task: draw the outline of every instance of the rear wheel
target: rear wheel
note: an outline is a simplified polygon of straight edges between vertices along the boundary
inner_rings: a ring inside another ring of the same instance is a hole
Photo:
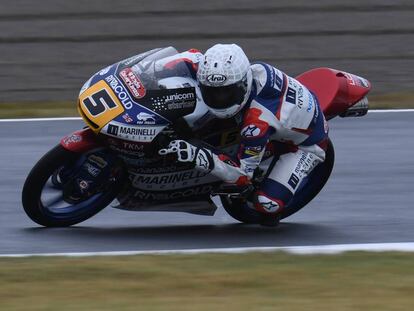
[[[115,166],[111,168],[110,177],[105,180],[105,185],[99,188],[100,190],[84,199],[70,202],[64,199],[64,186],[59,177],[59,172],[63,170],[68,170],[82,161],[83,154],[75,153],[65,149],[61,145],[57,145],[40,159],[30,172],[23,187],[22,196],[22,201],[23,207],[27,215],[35,222],[41,225],[49,227],[64,227],[76,224],[88,219],[106,207],[114,199],[121,189],[125,175],[124,170],[121,166]]]
[[[322,189],[328,180],[332,171],[335,157],[333,144],[329,139],[325,161],[317,166],[308,177],[308,180],[303,188],[298,191],[292,200],[281,214],[279,215],[279,219],[283,219],[288,217],[297,212],[309,203]],[[265,219],[267,215],[246,207],[246,201],[241,199],[234,199],[222,196],[221,201],[225,210],[235,219],[241,222],[249,224],[258,223],[262,223]],[[269,224],[273,223],[274,219],[269,214]]]

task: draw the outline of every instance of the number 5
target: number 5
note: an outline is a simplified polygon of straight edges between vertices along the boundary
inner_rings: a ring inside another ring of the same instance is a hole
[[[93,117],[95,117],[106,111],[108,109],[112,109],[117,108],[117,105],[110,96],[105,89],[101,89],[101,90],[83,99],[83,103],[85,107]]]

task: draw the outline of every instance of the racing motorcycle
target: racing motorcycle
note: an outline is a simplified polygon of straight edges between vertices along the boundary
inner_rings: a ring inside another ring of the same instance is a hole
[[[178,211],[202,215],[213,215],[218,207],[222,206],[236,220],[246,223],[259,223],[257,214],[243,207],[251,198],[255,185],[259,184],[271,162],[277,160],[283,149],[269,143],[262,162],[255,175],[251,186],[241,188],[224,183],[208,173],[196,170],[191,163],[178,163],[172,155],[159,155],[158,150],[166,147],[171,140],[180,139],[193,140],[224,151],[234,156],[237,151],[241,123],[238,116],[227,120],[217,120],[210,115],[191,72],[183,61],[175,66],[165,66],[165,60],[179,53],[173,47],[147,51],[104,68],[92,76],[81,88],[77,108],[87,126],[68,135],[40,159],[30,172],[23,187],[22,201],[25,212],[35,222],[43,226],[56,227],[70,226],[88,219],[109,205],[115,208],[133,211]],[[327,121],[335,117],[364,116],[368,109],[367,95],[371,87],[370,81],[356,75],[328,68],[317,68],[304,73],[296,78],[316,95]],[[319,192],[328,180],[334,164],[334,147],[329,140],[325,162],[318,165],[307,178],[308,182],[302,184],[294,197],[281,215],[281,219],[288,217],[309,203]]]

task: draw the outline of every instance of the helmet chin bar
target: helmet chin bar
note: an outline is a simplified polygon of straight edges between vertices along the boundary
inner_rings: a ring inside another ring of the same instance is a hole
[[[234,105],[228,108],[224,109],[214,109],[209,107],[209,111],[210,110],[212,114],[214,114],[217,118],[224,119],[230,118],[237,114],[243,107],[244,105],[242,104],[240,105]]]
[[[247,74],[247,83],[248,85],[247,90],[242,103],[238,105],[234,105],[228,108],[224,109],[216,109],[209,107],[208,107],[211,113],[213,114],[218,118],[223,119],[230,118],[234,116],[243,109],[249,99],[252,88],[252,81],[253,83],[252,72],[250,68]]]

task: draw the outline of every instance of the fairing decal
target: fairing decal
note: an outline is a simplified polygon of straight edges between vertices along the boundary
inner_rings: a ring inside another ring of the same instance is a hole
[[[97,148],[101,147],[101,145],[97,139],[97,137],[91,129],[87,128],[82,130],[77,131],[63,138],[60,142],[61,146],[70,151],[74,152],[81,153]]]

